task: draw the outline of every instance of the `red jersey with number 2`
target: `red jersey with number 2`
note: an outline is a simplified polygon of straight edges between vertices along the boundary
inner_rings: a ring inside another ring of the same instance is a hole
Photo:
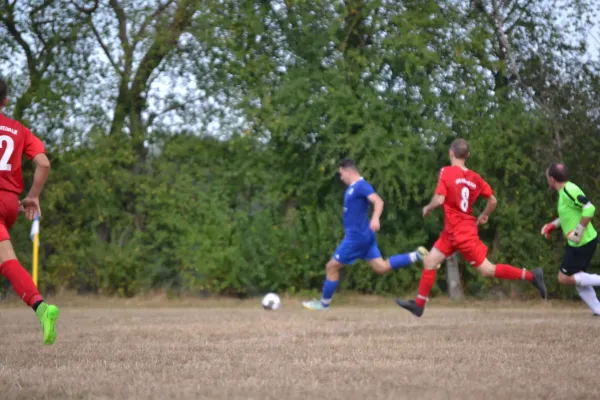
[[[44,153],[45,149],[42,141],[38,138],[28,129],[19,122],[9,118],[0,113],[0,190],[12,192],[18,195],[24,190],[24,184],[22,174],[22,155],[24,154],[30,160],[39,154]]]
[[[472,230],[473,228],[477,229],[476,224],[476,219],[472,214],[472,206],[480,195],[487,199],[494,194],[489,184],[478,174],[471,170],[465,170],[458,166],[450,166],[441,169],[438,183],[435,193],[446,197],[443,207],[445,215],[444,222],[444,230],[449,233],[458,235],[463,232]]]

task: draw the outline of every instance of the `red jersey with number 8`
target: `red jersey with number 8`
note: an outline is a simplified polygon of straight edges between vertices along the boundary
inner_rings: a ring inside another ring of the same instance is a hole
[[[11,119],[0,113],[0,190],[12,192],[18,195],[24,190],[24,184],[22,174],[22,155],[24,154],[30,160],[39,154],[45,153],[44,143],[38,138],[27,128],[17,121]]]
[[[454,233],[458,234],[476,227],[476,219],[472,214],[472,206],[480,195],[487,199],[494,194],[489,184],[478,174],[472,170],[464,169],[459,166],[450,166],[441,169],[437,187],[435,191],[436,194],[442,195],[446,198],[443,206],[445,214],[444,223],[444,230],[450,233]]]

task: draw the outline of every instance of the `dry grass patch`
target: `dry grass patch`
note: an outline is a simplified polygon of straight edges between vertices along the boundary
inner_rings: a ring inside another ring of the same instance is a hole
[[[41,336],[34,314],[24,307],[0,309],[0,388],[3,399],[305,399],[311,398],[342,399],[598,399],[597,370],[600,363],[599,340],[600,318],[595,318],[581,306],[523,308],[429,308],[419,321],[400,308],[363,308],[337,307],[325,313],[310,312],[288,302],[281,311],[267,312],[259,308],[89,308],[64,308],[60,321],[59,339],[54,347],[41,347]]]

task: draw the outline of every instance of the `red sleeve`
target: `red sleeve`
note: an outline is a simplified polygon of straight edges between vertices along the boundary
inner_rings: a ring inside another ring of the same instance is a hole
[[[437,194],[445,196],[448,194],[447,187],[445,180],[444,172],[444,168],[442,168],[439,173],[438,184],[435,190],[435,194]]]
[[[28,129],[25,128],[24,133],[25,131],[24,149],[24,153],[27,157],[30,160],[39,154],[45,153],[45,148],[43,142],[37,137]]]
[[[492,196],[494,194],[492,189],[490,185],[482,178],[480,178],[481,182],[481,188],[482,188],[481,192],[481,196],[485,197],[483,198],[488,198]]]

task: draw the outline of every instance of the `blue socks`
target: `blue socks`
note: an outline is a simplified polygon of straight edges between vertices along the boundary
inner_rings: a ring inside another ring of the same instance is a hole
[[[326,279],[323,286],[322,296],[321,303],[324,307],[329,307],[331,303],[333,295],[338,286],[339,282],[340,281],[330,281]]]
[[[412,252],[410,253],[400,254],[394,255],[389,258],[389,262],[392,270],[397,270],[402,268],[407,267],[418,260],[417,252]],[[331,281],[326,279],[323,285],[321,302],[322,306],[326,308],[330,306],[333,296],[339,284],[339,281]]]
[[[391,256],[389,260],[390,265],[393,270],[397,270],[408,266],[417,261],[417,256],[415,251],[411,253],[399,254]]]

